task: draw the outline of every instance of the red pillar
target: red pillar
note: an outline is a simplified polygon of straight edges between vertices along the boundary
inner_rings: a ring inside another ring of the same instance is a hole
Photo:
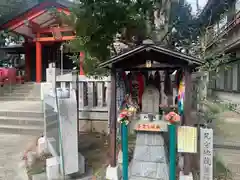
[[[41,42],[36,41],[36,81],[37,83],[41,83],[42,79],[42,47]],[[41,37],[40,36],[40,34],[37,34],[37,38]]]
[[[84,53],[82,52],[80,52],[79,61],[80,59],[80,65],[79,63],[80,67],[80,71],[79,74],[81,75],[85,75],[83,68],[83,67]]]
[[[26,81],[30,81],[31,66],[30,68],[31,59],[29,58],[31,58],[30,55],[31,57],[30,46],[26,40],[25,49],[25,73]]]

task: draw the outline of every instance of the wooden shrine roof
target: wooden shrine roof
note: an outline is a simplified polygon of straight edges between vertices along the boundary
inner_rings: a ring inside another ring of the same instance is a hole
[[[100,67],[105,68],[109,68],[113,67],[117,68],[128,69],[130,70],[136,68],[145,68],[146,60],[151,60],[152,62],[156,62],[156,69],[161,68],[178,68],[190,66],[191,67],[196,67],[201,65],[204,63],[199,59],[191,56],[175,51],[153,44],[145,44],[147,45],[142,45],[133,49],[129,51],[114,57],[107,61],[101,64],[100,63]]]

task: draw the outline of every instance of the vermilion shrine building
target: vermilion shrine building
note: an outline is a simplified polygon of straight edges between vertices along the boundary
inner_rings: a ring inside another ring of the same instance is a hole
[[[25,60],[25,72],[27,81],[36,81],[38,84],[46,79],[46,68],[48,67],[49,61],[54,61],[60,56],[57,52],[62,42],[75,39],[75,33],[73,29],[67,25],[62,23],[59,17],[60,16],[56,16],[56,11],[61,12],[66,14],[66,15],[70,14],[69,7],[71,6],[71,2],[64,0],[45,0],[34,2],[34,0],[25,5],[25,7],[19,7],[19,12],[14,14],[12,13],[4,18],[4,22],[2,21],[0,25],[1,30],[7,30],[17,34],[23,36],[25,40],[24,46]],[[71,63],[70,59],[68,62],[63,65],[66,69],[70,69]],[[63,57],[66,61],[67,56]]]

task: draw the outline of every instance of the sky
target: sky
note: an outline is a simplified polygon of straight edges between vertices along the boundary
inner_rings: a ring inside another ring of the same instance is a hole
[[[186,0],[187,2],[191,4],[194,15],[196,12],[196,8],[197,10],[196,5],[196,0]],[[206,4],[208,0],[198,0],[199,2],[200,9],[204,8],[204,7]]]

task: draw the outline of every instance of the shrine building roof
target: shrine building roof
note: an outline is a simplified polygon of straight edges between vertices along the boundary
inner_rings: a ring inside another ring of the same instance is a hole
[[[68,14],[70,13],[69,8],[72,4],[70,1],[66,0],[26,0],[27,3],[23,3],[21,7],[15,7],[13,11],[3,15],[0,18],[0,30],[7,30],[31,39],[32,39],[36,38],[36,34],[35,30],[45,28],[57,23],[57,19],[53,14],[53,10],[55,10]]]
[[[186,67],[188,66],[194,68],[203,64],[203,63],[200,59],[175,51],[153,44],[144,44],[142,45],[122,54],[116,56],[105,62],[100,64],[101,69],[102,68],[109,68],[113,67],[117,69],[123,69],[127,70],[140,69],[146,68],[146,61],[149,60],[152,62],[152,67],[147,69],[161,69],[170,68],[174,69]]]

